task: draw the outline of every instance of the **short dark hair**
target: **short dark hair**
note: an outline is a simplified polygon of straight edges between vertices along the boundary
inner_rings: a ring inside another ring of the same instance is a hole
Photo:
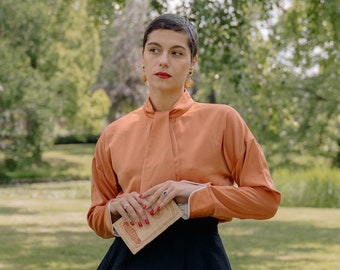
[[[193,24],[183,17],[175,14],[164,14],[155,18],[147,27],[144,33],[143,44],[143,49],[144,49],[150,33],[155,30],[161,29],[172,30],[178,32],[182,32],[186,34],[188,38],[188,45],[190,49],[191,53],[191,60],[197,54],[198,46],[198,36],[196,28]]]

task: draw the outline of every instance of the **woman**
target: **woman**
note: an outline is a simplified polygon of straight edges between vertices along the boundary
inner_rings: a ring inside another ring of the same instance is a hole
[[[191,76],[198,60],[197,51],[198,38],[195,27],[184,18],[173,14],[165,14],[154,19],[147,28],[144,35],[142,55],[143,71],[143,81],[147,81],[149,86],[149,97],[145,105],[109,125],[103,132],[97,144],[92,167],[93,174],[92,185],[92,202],[88,214],[88,224],[102,238],[117,237],[104,258],[98,269],[177,269],[189,270],[212,269],[231,269],[229,262],[217,230],[217,223],[230,221],[234,218],[268,219],[276,213],[280,200],[280,194],[274,187],[263,152],[245,123],[234,109],[226,105],[206,104],[194,102],[185,88],[192,86]],[[149,221],[146,213],[154,214],[172,200],[176,201],[183,213],[183,217],[135,255],[130,252],[121,238],[116,235],[111,225],[122,216],[133,226],[148,226]]]

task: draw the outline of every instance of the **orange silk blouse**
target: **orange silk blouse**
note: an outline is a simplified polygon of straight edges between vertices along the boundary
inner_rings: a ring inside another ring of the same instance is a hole
[[[199,103],[194,101],[185,89],[183,94],[170,111],[154,111],[149,100],[142,106],[110,124],[102,133],[97,143],[92,165],[91,205],[87,217],[89,225],[98,235],[104,238],[113,237],[111,216],[108,210],[109,201],[123,194],[134,191],[142,193],[152,186],[167,180],[186,180],[207,186],[192,193],[189,199],[189,218],[194,218],[211,216],[217,218],[220,222],[229,221],[233,218],[241,218],[266,219],[271,217],[276,213],[280,200],[280,194],[276,189],[273,182],[262,150],[246,124],[235,110],[228,105]]]

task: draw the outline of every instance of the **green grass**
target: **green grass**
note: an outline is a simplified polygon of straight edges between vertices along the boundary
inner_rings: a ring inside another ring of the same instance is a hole
[[[27,184],[22,185],[0,186],[0,269],[13,270],[21,269],[48,270],[93,270],[103,257],[112,240],[105,240],[98,237],[88,228],[86,221],[86,214],[89,204],[90,180],[73,181]],[[220,232],[234,270],[276,269],[293,269],[297,270],[336,269],[340,263],[340,209],[316,208],[290,208],[282,207],[273,219],[265,221],[243,220],[236,220],[219,226]]]
[[[90,181],[71,181],[67,182],[39,183],[4,187],[0,187],[0,242],[0,269],[30,269],[34,270],[51,269],[94,269],[110,242],[98,238],[88,227],[86,221],[86,212],[90,202],[89,197]]]
[[[319,269],[337,269],[340,264],[340,259],[338,255],[340,252],[340,209],[295,208],[288,208],[282,207],[274,218],[266,221],[242,220],[235,220],[228,224],[224,224],[220,230],[226,249],[230,255],[230,259],[235,269],[302,269],[316,270]]]

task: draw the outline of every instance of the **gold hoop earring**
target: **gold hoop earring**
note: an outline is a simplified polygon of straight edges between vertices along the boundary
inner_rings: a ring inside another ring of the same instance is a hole
[[[140,78],[140,80],[144,83],[148,82],[147,81],[147,78],[145,74],[143,74]],[[145,69],[145,67],[143,64],[142,67],[143,73]]]
[[[191,77],[193,73],[192,71],[189,71],[188,76],[189,76],[186,81],[185,84],[186,87],[188,88],[192,88],[194,86],[194,82]]]

